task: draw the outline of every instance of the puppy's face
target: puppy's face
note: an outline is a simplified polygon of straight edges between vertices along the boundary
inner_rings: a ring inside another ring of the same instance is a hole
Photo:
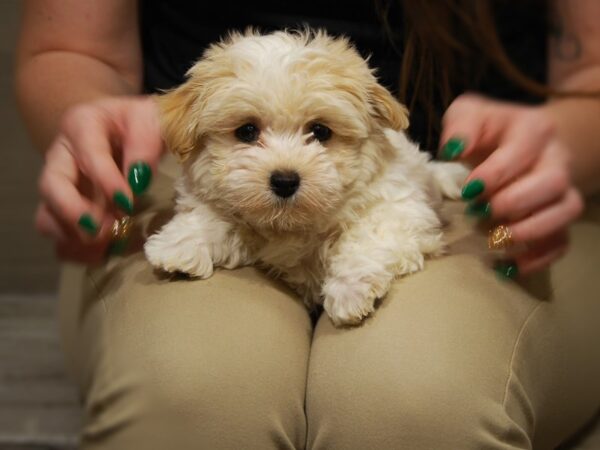
[[[293,34],[281,32],[264,36],[252,34],[234,35],[224,42],[212,46],[190,71],[185,84],[159,98],[163,119],[164,136],[167,146],[185,160],[186,189],[231,217],[257,227],[284,231],[318,228],[335,220],[335,213],[354,190],[366,185],[381,169],[390,150],[383,140],[382,128],[404,129],[407,125],[406,110],[378,83],[366,63],[345,39],[333,39],[321,33]]]

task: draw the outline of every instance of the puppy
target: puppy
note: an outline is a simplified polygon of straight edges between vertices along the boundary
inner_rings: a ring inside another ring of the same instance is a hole
[[[261,265],[293,287],[308,305],[322,304],[335,326],[358,324],[373,311],[375,300],[385,295],[396,277],[422,270],[425,256],[440,255],[444,248],[438,211],[442,196],[459,197],[459,186],[467,172],[456,164],[435,163],[402,133],[408,125],[407,110],[378,82],[373,72],[346,38],[332,38],[322,31],[278,32],[264,36],[251,31],[233,35],[207,49],[202,59],[189,70],[185,84],[157,98],[161,110],[165,144],[181,158],[184,176],[176,182],[176,216],[144,244],[147,258],[153,266],[168,272],[182,272],[198,278],[210,278],[215,267],[234,268],[251,264]]]

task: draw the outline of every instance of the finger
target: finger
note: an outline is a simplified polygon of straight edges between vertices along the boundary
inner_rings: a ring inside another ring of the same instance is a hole
[[[128,248],[129,240],[114,241],[112,234],[112,228],[116,219],[112,216],[108,215],[105,219],[103,226],[103,230],[110,230],[103,238],[92,241],[86,241],[84,242],[73,239],[57,243],[56,250],[57,255],[60,259],[74,261],[88,265],[94,265],[103,263],[109,256],[122,253]]]
[[[489,197],[502,187],[531,168],[547,145],[553,133],[553,128],[549,123],[542,120],[537,121],[538,114],[528,113],[523,119],[518,121],[502,138],[500,147],[496,150],[484,161],[473,170],[469,176],[463,190],[463,198],[469,200],[481,195]]]
[[[444,115],[442,122],[443,129],[440,138],[440,143],[443,145],[439,153],[440,158],[446,160],[453,160],[458,158],[462,158],[465,154],[469,154],[478,143],[484,126],[485,119],[481,113],[477,114],[483,106],[483,102],[477,97],[464,97],[456,100],[452,103]]]
[[[37,208],[35,216],[35,229],[43,236],[48,237],[58,242],[63,242],[67,241],[68,233],[50,211],[46,204],[42,203]]]
[[[106,257],[106,246],[98,244],[89,244],[73,241],[68,242],[58,243],[55,248],[55,253],[60,260],[76,262],[87,265],[96,265],[105,261]]]
[[[563,197],[570,186],[568,170],[563,166],[559,165],[555,167],[543,168],[535,170],[503,188],[491,197],[490,202],[493,219],[500,219],[514,222],[521,219]]]
[[[565,228],[580,215],[583,210],[583,201],[578,191],[574,188],[570,188],[562,198],[548,207],[537,212],[533,215],[509,226],[512,234],[512,240],[516,243],[526,243],[532,241],[536,241],[550,236]]]
[[[54,169],[51,165],[47,165],[40,178],[39,185],[40,193],[45,202],[46,206],[59,221],[64,224],[70,235],[75,234],[81,239],[99,238],[102,234],[102,223],[105,213],[100,207],[81,195],[74,185],[75,181],[63,173]]]
[[[477,164],[488,156],[497,146],[503,129],[510,116],[508,112],[509,108],[500,102],[489,100],[475,94],[466,94],[459,97],[450,105],[443,118],[443,128],[440,140],[444,145],[440,152],[440,157],[447,160],[459,158],[471,163]]]
[[[528,250],[520,255],[516,256],[515,261],[522,275],[527,275],[545,269],[564,255],[568,249],[568,234],[563,230],[543,240],[537,242],[533,245],[530,245]]]
[[[94,240],[79,240],[76,236],[66,240],[57,242],[55,250],[58,257],[63,260],[67,260],[89,265],[99,264],[105,261],[109,249],[112,244],[112,225],[116,218],[110,214],[105,216],[102,226],[103,234]]]
[[[158,108],[155,102],[151,97],[141,99],[132,108],[134,109],[123,113],[123,120],[126,131],[124,135],[123,148],[123,168],[132,191],[136,195],[140,195],[147,190],[151,182],[153,173],[155,173],[161,155],[163,151],[163,144],[161,136]]]
[[[98,113],[91,109],[82,108],[69,113],[69,117],[65,119],[65,130],[68,141],[67,147],[77,160],[79,168],[94,184],[100,188],[108,202],[127,214],[131,214],[133,210],[133,197],[129,187],[120,170],[115,160],[115,151],[110,140],[118,140],[118,133],[108,111],[105,115]]]
[[[83,242],[75,236],[71,236],[59,219],[57,219],[46,205],[42,203],[37,209],[35,221],[36,229],[43,235],[52,238],[57,244],[55,249],[58,257],[63,260],[68,260],[86,264],[94,264],[103,261],[108,242],[102,240],[89,242]]]

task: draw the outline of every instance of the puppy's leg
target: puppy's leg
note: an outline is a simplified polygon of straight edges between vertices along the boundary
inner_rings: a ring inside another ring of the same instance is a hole
[[[340,236],[327,262],[326,275],[323,286],[324,308],[336,326],[357,324],[373,311],[375,300],[384,296],[388,291],[391,283],[395,277],[422,270],[425,255],[436,255],[442,253],[443,245],[439,219],[433,210],[426,204],[409,199],[399,204],[384,204],[374,207],[367,216]]]
[[[178,212],[173,219],[156,234],[150,236],[144,247],[146,257],[153,266],[168,272],[182,272],[195,277],[207,278],[212,275],[214,266],[233,268],[251,263],[248,252],[235,228],[230,224],[222,220],[207,205],[201,205],[191,210]]]

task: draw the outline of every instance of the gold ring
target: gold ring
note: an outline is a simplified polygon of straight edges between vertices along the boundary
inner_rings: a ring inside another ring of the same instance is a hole
[[[133,219],[129,216],[125,216],[120,219],[115,220],[112,226],[112,237],[113,241],[120,241],[127,240],[130,234],[133,227]]]
[[[499,225],[494,228],[490,230],[488,238],[488,248],[491,250],[496,250],[505,249],[511,247],[514,243],[512,239],[512,233],[509,227],[505,225]]]

